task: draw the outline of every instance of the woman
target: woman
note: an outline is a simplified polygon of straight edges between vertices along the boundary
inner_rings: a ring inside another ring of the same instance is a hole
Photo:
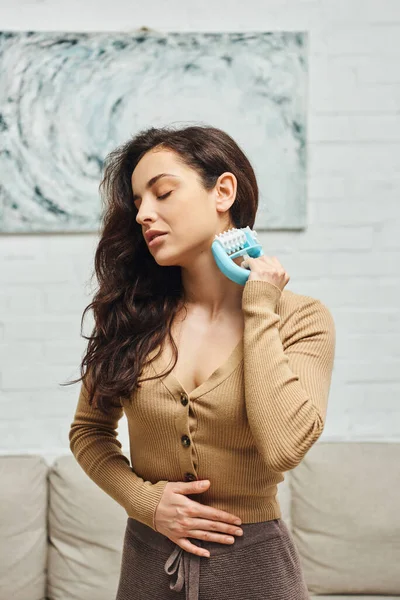
[[[335,349],[335,329],[331,314],[320,300],[284,289],[290,278],[277,258],[266,255],[236,263],[251,270],[245,287],[231,281],[218,269],[210,248],[216,234],[231,228],[253,227],[258,204],[257,181],[249,161],[233,139],[218,128],[194,126],[177,130],[166,128],[144,130],[109,155],[101,186],[106,200],[102,232],[95,256],[95,268],[100,287],[88,309],[93,308],[96,323],[81,366],[82,387],[69,435],[71,451],[90,478],[128,512],[117,600],[177,599],[204,600],[302,600],[309,597],[296,546],[281,515],[276,493],[284,472],[294,468],[323,432]],[[118,421],[125,412],[129,427],[131,462],[123,455],[117,436]]]

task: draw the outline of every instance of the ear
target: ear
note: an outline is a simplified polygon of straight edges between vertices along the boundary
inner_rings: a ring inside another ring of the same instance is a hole
[[[216,208],[218,212],[226,212],[231,207],[234,202],[236,197],[237,187],[237,181],[236,177],[233,173],[229,172],[225,172],[220,175],[214,188],[215,192],[215,196]]]

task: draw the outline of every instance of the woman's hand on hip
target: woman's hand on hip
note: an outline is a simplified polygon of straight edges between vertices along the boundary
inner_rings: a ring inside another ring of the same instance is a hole
[[[200,556],[210,556],[208,551],[190,542],[187,537],[220,543],[231,544],[237,531],[242,531],[234,521],[242,521],[236,515],[202,504],[187,498],[186,494],[204,493],[210,486],[209,480],[189,482],[170,482],[166,484],[163,494],[156,510],[155,519],[156,530],[187,551]],[[206,483],[205,487],[201,487],[201,483]]]

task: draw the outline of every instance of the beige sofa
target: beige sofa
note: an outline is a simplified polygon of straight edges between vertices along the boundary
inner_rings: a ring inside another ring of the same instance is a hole
[[[286,473],[278,492],[283,518],[290,528],[299,551],[311,597],[323,595],[325,599],[391,599],[400,597],[400,443],[324,442],[320,440],[312,448],[298,467]],[[127,515],[125,511],[89,479],[71,454],[59,457],[50,465],[40,456],[0,456],[0,600],[111,600],[115,598],[119,575],[123,538]]]

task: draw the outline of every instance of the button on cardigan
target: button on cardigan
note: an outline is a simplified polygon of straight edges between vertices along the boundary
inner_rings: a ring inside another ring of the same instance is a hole
[[[320,300],[284,289],[262,280],[250,280],[245,283],[242,298],[244,325],[243,336],[230,355],[201,385],[188,393],[173,373],[163,375],[167,367],[154,349],[149,357],[156,359],[143,369],[140,379],[157,374],[162,378],[143,382],[141,388],[132,392],[130,400],[124,399],[106,415],[89,405],[87,391],[82,381],[75,414],[69,432],[70,448],[78,463],[92,480],[126,510],[127,515],[156,530],[155,513],[166,484],[171,481],[210,480],[210,487],[203,493],[194,495],[193,500],[236,514],[245,523],[265,521],[282,517],[277,496],[277,485],[285,479],[283,473],[296,467],[320,436],[324,427],[335,352],[335,325],[330,311]],[[123,454],[117,431],[119,419],[125,414],[128,422],[130,460]]]

